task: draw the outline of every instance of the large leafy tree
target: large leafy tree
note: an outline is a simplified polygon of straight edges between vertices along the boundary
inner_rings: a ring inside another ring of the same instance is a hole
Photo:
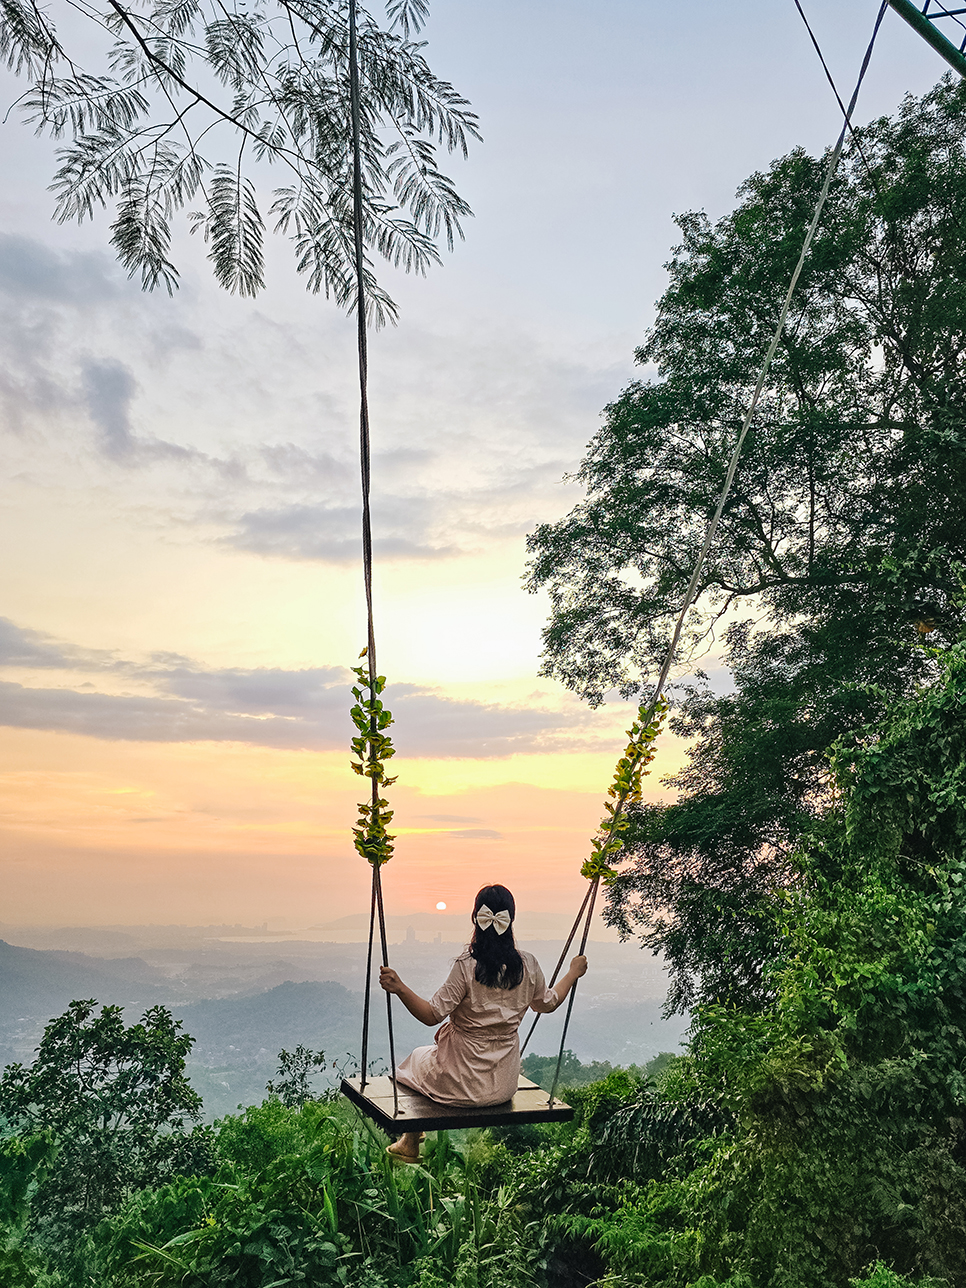
[[[0,1078],[0,1118],[8,1131],[29,1139],[42,1130],[56,1146],[56,1161],[33,1204],[33,1222],[44,1243],[70,1248],[80,1231],[89,1230],[128,1193],[168,1175],[205,1167],[210,1149],[208,1132],[190,1127],[200,1116],[201,1100],[186,1078],[185,1059],[194,1041],[163,1006],[147,1010],[139,1023],[126,1027],[120,1006],[104,1006],[98,1014],[94,1001],[77,1001],[47,1026],[32,1065],[11,1064]]]
[[[37,131],[62,141],[53,183],[60,220],[91,218],[100,207],[114,206],[111,240],[123,265],[148,288],[177,286],[178,271],[171,258],[172,218],[184,209],[205,238],[216,277],[224,287],[248,296],[263,286],[265,213],[261,189],[273,170],[281,177],[269,210],[276,230],[290,237],[308,286],[349,307],[355,302],[348,7],[347,0],[108,0],[104,9],[60,0],[43,7],[30,0],[4,0],[0,7],[0,59],[29,83],[19,102]],[[469,137],[478,137],[476,118],[455,88],[432,72],[414,35],[428,12],[427,0],[389,0],[386,26],[358,8],[364,245],[397,267],[421,273],[438,260],[440,239],[452,246],[470,209],[438,165],[437,148],[465,153]],[[366,261],[368,309],[377,324],[395,315],[392,301]]]
[[[966,90],[948,80],[920,99],[908,98],[897,115],[858,130],[837,173],[708,563],[680,655],[691,662],[711,643],[721,643],[735,688],[722,696],[700,681],[679,689],[678,731],[694,739],[674,805],[638,809],[626,840],[629,861],[611,891],[610,915],[667,954],[673,970],[672,1006],[687,1007],[699,996],[758,1004],[763,997],[762,966],[774,949],[768,905],[795,877],[795,838],[830,802],[825,748],[848,730],[880,715],[885,697],[910,690],[933,673],[922,639],[946,646],[963,630],[966,543]],[[736,210],[716,223],[695,212],[678,219],[683,239],[669,264],[670,284],[637,360],[656,367],[656,377],[636,381],[611,405],[579,471],[587,496],[569,515],[531,535],[531,586],[549,589],[553,611],[545,633],[545,670],[597,703],[613,688],[632,693],[656,672],[717,497],[730,453],[821,185],[825,163],[797,149],[742,185]]]
[[[838,801],[814,833],[801,838],[799,865],[808,880],[784,899],[774,918],[782,957],[771,965],[774,996],[757,1015],[725,1004],[699,1008],[688,1052],[657,1090],[650,1088],[606,1125],[596,1162],[610,1178],[643,1182],[616,1211],[605,1201],[591,1217],[570,1222],[574,1234],[599,1241],[612,1275],[667,1288],[684,1284],[748,1284],[760,1288],[912,1288],[966,1282],[966,779],[966,645],[960,643],[936,658],[939,680],[894,703],[883,719],[840,740],[830,760]],[[885,1267],[859,1280],[878,1261]]]

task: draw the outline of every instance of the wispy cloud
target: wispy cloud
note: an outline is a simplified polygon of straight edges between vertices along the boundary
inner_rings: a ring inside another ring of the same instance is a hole
[[[82,382],[84,398],[89,415],[100,432],[104,450],[114,460],[129,458],[135,449],[135,439],[130,420],[131,404],[137,389],[136,380],[128,367],[116,360],[103,361],[89,361],[84,364]]]
[[[18,667],[62,668],[68,665],[63,649],[58,643],[42,633],[19,627],[7,618],[0,618],[0,665]]]
[[[149,464],[161,457],[192,461],[203,453],[167,441],[148,431],[138,432],[135,423],[139,383],[131,362],[143,363],[146,336],[142,316],[133,327],[130,313],[133,291],[109,256],[101,253],[58,253],[24,236],[0,235],[0,338],[4,359],[0,384],[0,424],[9,431],[42,433],[50,445],[61,427],[69,435],[72,453],[76,451],[76,435],[68,432],[84,422],[92,433],[92,448],[110,462],[124,465]],[[197,337],[179,325],[171,328],[156,325],[147,345],[153,350],[197,348]],[[118,352],[133,355],[124,361],[115,356]]]
[[[123,291],[123,273],[107,255],[99,252],[77,252],[55,253],[40,242],[26,237],[5,234],[0,236],[0,290],[11,299],[33,306],[40,304],[62,305],[67,304],[82,305],[88,308],[117,299]]]
[[[480,823],[482,820],[478,817],[447,814],[427,814],[418,816],[420,819],[447,824],[457,824],[468,825]]]
[[[0,663],[8,670],[50,668],[103,677],[108,673],[114,686],[126,678],[152,693],[103,693],[75,683],[61,687],[32,686],[9,680],[0,683],[0,723],[10,726],[80,734],[103,739],[153,742],[230,741],[283,749],[336,750],[347,746],[352,729],[348,716],[350,673],[340,666],[286,670],[278,668],[204,668],[180,656],[158,655],[141,664],[106,653],[86,652],[0,618]],[[594,747],[605,735],[601,717],[570,702],[562,711],[540,706],[488,703],[451,698],[424,686],[399,683],[387,686],[385,698],[395,717],[394,739],[401,754],[420,757],[500,757],[514,754]],[[463,826],[451,831],[454,838],[470,840],[497,839],[489,830]],[[480,820],[459,816],[434,816],[434,821],[467,825]]]
[[[138,501],[154,522],[198,531],[198,539],[271,558],[342,563],[359,558],[358,465],[355,456],[351,331],[334,310],[314,315],[311,345],[293,307],[279,323],[259,303],[237,302],[212,313],[205,297],[186,289],[176,302],[141,295],[106,253],[58,253],[24,237],[0,236],[0,425],[24,438],[21,468],[44,486],[97,486],[126,506],[135,472]],[[381,559],[440,560],[477,552],[495,540],[519,535],[567,506],[559,478],[574,465],[615,382],[608,371],[536,347],[530,338],[453,326],[433,332],[411,324],[382,346],[371,389],[378,422],[373,465],[375,547]]]
[[[361,557],[360,515],[358,506],[329,506],[321,503],[314,505],[293,505],[251,512],[240,516],[236,529],[225,539],[225,543],[242,550],[293,559],[314,559],[332,562],[353,562]],[[376,517],[373,543],[375,552],[382,557],[437,558],[459,553],[459,547],[450,543],[434,543],[430,531],[434,507],[426,499],[383,497]]]

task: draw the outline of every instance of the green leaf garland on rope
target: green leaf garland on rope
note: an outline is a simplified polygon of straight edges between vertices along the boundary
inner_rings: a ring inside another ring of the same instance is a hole
[[[655,702],[640,705],[637,719],[628,731],[628,742],[624,754],[618,762],[605,806],[606,814],[602,820],[597,835],[591,840],[591,854],[581,867],[581,875],[590,880],[601,878],[607,886],[618,876],[612,865],[613,859],[623,847],[623,840],[619,834],[627,829],[629,822],[625,810],[628,805],[640,803],[641,797],[641,780],[656,752],[655,743],[669,708],[669,703],[662,697]]]
[[[393,722],[393,716],[380,698],[386,684],[384,675],[371,679],[367,666],[351,668],[359,683],[351,689],[356,702],[351,709],[351,717],[359,733],[351,741],[351,751],[357,759],[350,762],[355,773],[371,780],[373,784],[373,798],[359,804],[359,820],[353,831],[355,848],[359,854],[372,864],[384,864],[392,857],[395,837],[388,833],[387,828],[394,814],[378,789],[391,786],[397,779],[385,775],[385,762],[396,753],[391,738],[385,731]],[[365,659],[369,649],[363,649],[359,656]]]

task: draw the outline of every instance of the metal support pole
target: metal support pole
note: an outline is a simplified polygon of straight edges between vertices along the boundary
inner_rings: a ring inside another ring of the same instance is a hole
[[[938,28],[932,19],[947,16],[941,5],[935,14],[927,16],[929,7],[928,0],[922,11],[910,0],[888,0],[889,5],[911,26],[962,76],[966,77],[966,57]]]

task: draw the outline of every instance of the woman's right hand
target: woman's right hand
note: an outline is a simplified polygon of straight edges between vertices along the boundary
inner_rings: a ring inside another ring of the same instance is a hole
[[[405,986],[395,970],[383,965],[380,969],[380,986],[388,993],[394,994],[398,995]]]
[[[570,969],[574,976],[578,978],[583,976],[587,972],[588,964],[586,956],[582,955],[578,955],[573,958],[570,965]]]

